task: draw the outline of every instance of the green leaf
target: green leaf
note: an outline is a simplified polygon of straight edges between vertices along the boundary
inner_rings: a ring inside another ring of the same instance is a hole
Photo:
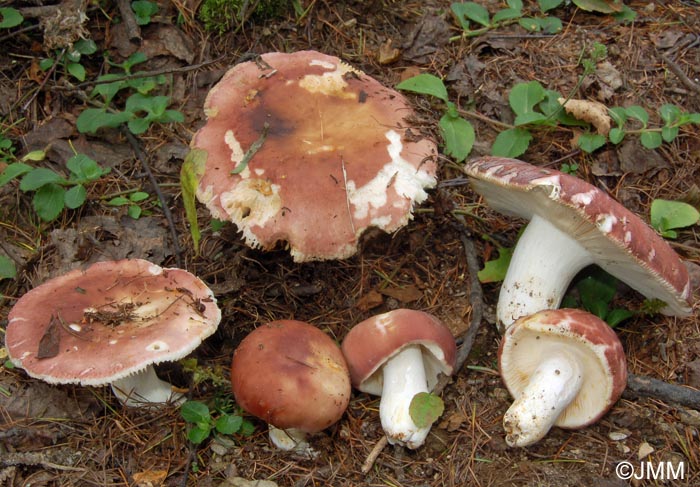
[[[136,118],[138,119],[133,119],[129,121],[127,125],[129,129],[133,134],[138,135],[143,133],[147,131],[151,124],[151,122],[146,118]]]
[[[211,416],[209,408],[206,404],[198,401],[188,401],[183,403],[180,409],[180,414],[185,421],[196,424],[203,423],[209,423],[211,420]]]
[[[667,125],[671,125],[680,119],[681,115],[681,109],[675,105],[671,104],[663,104],[659,109],[659,114],[666,124]]]
[[[462,23],[465,18],[473,21],[488,28],[491,24],[489,20],[490,16],[488,10],[484,7],[474,2],[464,2],[460,3],[454,3],[450,6],[458,19]]]
[[[91,93],[92,96],[99,95],[103,97],[104,101],[108,104],[121,89],[127,85],[125,80],[106,82],[111,80],[120,78],[121,75],[109,73],[109,74],[102,75],[97,78],[98,83],[93,89]]]
[[[515,117],[514,124],[517,126],[521,126],[530,124],[537,125],[548,124],[550,120],[547,116],[542,113],[536,112],[531,112],[523,113]]]
[[[114,128],[131,119],[133,115],[124,112],[114,113],[108,113],[105,109],[89,108],[80,113],[76,122],[76,126],[81,133],[96,133],[99,129],[107,127]]]
[[[127,215],[131,218],[135,220],[139,219],[142,213],[142,209],[138,205],[132,204],[127,209]]]
[[[55,61],[51,58],[47,58],[40,60],[39,67],[42,71],[46,71],[49,69],[53,66]]]
[[[523,18],[519,19],[518,23],[521,27],[530,32],[539,32],[542,28],[540,21],[536,18],[528,17]]]
[[[506,0],[506,3],[510,9],[521,11],[523,10],[524,5],[522,0]]]
[[[124,197],[120,196],[108,200],[107,204],[111,206],[121,206],[129,204],[131,204],[130,200]]]
[[[513,249],[502,247],[498,249],[498,258],[485,262],[484,268],[478,272],[477,276],[480,282],[484,283],[499,282],[504,281],[505,276],[513,254]]]
[[[239,434],[243,436],[248,436],[252,435],[255,431],[255,426],[252,422],[245,420],[244,420],[242,425],[240,429],[239,430]]]
[[[35,193],[32,202],[36,213],[45,221],[51,221],[57,218],[64,208],[65,191],[61,186],[51,183],[41,186]]]
[[[636,314],[629,310],[618,308],[608,311],[605,320],[609,326],[614,328],[621,322],[634,316]]]
[[[13,260],[8,257],[4,255],[0,255],[0,280],[5,279],[12,279],[16,277],[17,272],[15,264]]]
[[[0,7],[0,17],[2,17],[2,20],[0,20],[0,29],[5,29],[14,27],[21,24],[24,19],[20,12],[17,9],[9,7]]]
[[[447,90],[442,80],[436,76],[428,73],[423,73],[403,81],[396,85],[396,89],[409,91],[421,94],[434,96],[446,102],[448,101],[448,95]]]
[[[579,136],[578,141],[578,145],[583,151],[587,153],[591,153],[603,146],[604,146],[606,142],[606,138],[602,135],[590,133],[584,133]]]
[[[597,271],[592,274],[582,279],[576,284],[581,300],[582,305],[584,309],[594,314],[602,319],[606,317],[609,305],[615,295],[617,286],[617,280],[610,275],[602,271]]]
[[[20,183],[20,190],[25,191],[33,191],[45,185],[52,183],[66,183],[65,179],[57,173],[47,168],[36,168],[22,176]]]
[[[156,120],[160,123],[173,123],[171,122],[184,123],[184,117],[183,113],[177,110],[165,110],[165,112]]]
[[[610,130],[608,134],[608,137],[611,143],[615,144],[619,144],[623,139],[625,135],[625,131],[620,128],[616,127]]]
[[[201,443],[208,438],[210,434],[211,428],[206,426],[195,426],[189,430],[187,437],[189,441],[196,445]]]
[[[34,169],[32,166],[19,162],[8,164],[8,166],[5,169],[0,175],[0,187],[4,186],[10,181],[31,171]]]
[[[97,50],[97,45],[93,40],[89,39],[80,39],[73,44],[74,49],[78,51],[81,55],[89,55],[95,53]]]
[[[475,140],[475,132],[471,123],[460,117],[454,118],[444,114],[439,123],[440,130],[445,143],[445,154],[453,158],[458,162],[462,162],[467,157],[471,151]]]
[[[66,67],[68,72],[74,77],[81,82],[85,80],[86,74],[86,70],[81,64],[77,63],[70,63],[66,65]]]
[[[132,2],[131,6],[136,16],[137,22],[140,25],[146,25],[151,22],[151,16],[155,15],[158,11],[158,5],[153,2],[146,0],[137,0]]]
[[[636,105],[631,105],[633,106],[626,107],[625,111],[628,117],[633,118],[639,121],[643,124],[643,128],[647,126],[649,118],[649,114],[643,107]]]
[[[684,202],[659,199],[652,200],[650,211],[650,222],[652,227],[661,233],[674,229],[688,227],[697,223],[700,218],[700,212],[693,206]]]
[[[609,114],[618,127],[622,128],[625,124],[627,120],[627,115],[626,110],[622,107],[613,107],[608,109]]]
[[[583,10],[601,13],[611,14],[621,11],[623,6],[621,0],[572,0],[574,4]]]
[[[522,16],[522,6],[520,10],[513,8],[508,8],[497,11],[494,15],[492,19],[492,23],[495,24],[512,19],[518,18]]]
[[[539,82],[535,81],[533,81],[526,83],[518,83],[512,88],[509,94],[509,104],[516,115],[520,115],[534,111],[534,106],[540,102],[545,98],[545,90]]]
[[[198,224],[196,204],[196,193],[199,181],[204,172],[204,167],[208,155],[206,151],[199,149],[192,149],[186,157],[181,168],[180,177],[180,183],[184,208],[185,208],[187,220],[190,226],[190,231],[194,246],[195,254],[198,254],[201,234]]]
[[[140,191],[138,191],[133,193],[129,195],[129,200],[133,202],[140,202],[145,200],[149,198],[150,195],[148,193]]]
[[[104,170],[91,158],[84,154],[76,154],[69,159],[66,164],[68,168],[75,177],[76,180],[83,181],[92,181],[97,179],[109,171],[110,170]]]
[[[422,392],[417,394],[413,397],[409,406],[409,414],[414,424],[419,428],[425,428],[429,427],[441,416],[444,411],[444,404],[441,398],[434,394],[426,392]]]
[[[540,9],[543,13],[548,11],[554,9],[562,4],[564,0],[538,0],[538,4]]]
[[[87,196],[87,192],[84,186],[80,184],[77,184],[65,192],[64,199],[65,206],[70,209],[75,209],[81,206],[85,201]]]
[[[45,159],[46,158],[46,154],[45,150],[41,149],[37,149],[26,154],[20,159],[23,161],[41,161]]]
[[[672,142],[678,135],[680,130],[679,127],[672,127],[664,126],[661,132],[661,136],[664,141],[668,143]]]
[[[215,428],[218,433],[229,435],[233,434],[239,431],[241,427],[243,422],[243,418],[241,416],[224,414],[216,420],[215,424]]]
[[[541,27],[542,31],[548,34],[555,34],[561,32],[563,28],[562,20],[556,17],[549,16],[544,18],[538,19],[539,23]]]
[[[640,141],[643,146],[648,149],[655,149],[661,146],[663,142],[662,134],[658,132],[643,132],[640,136]]]
[[[527,130],[520,128],[512,128],[499,133],[494,142],[491,152],[492,155],[497,156],[514,158],[523,154],[527,149],[532,138],[532,134]]]

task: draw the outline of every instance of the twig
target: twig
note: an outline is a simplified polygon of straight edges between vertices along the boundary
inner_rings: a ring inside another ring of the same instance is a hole
[[[142,39],[140,28],[136,20],[135,14],[131,6],[131,1],[127,0],[117,0],[117,4],[121,15],[122,21],[124,24],[129,41],[140,44]]]
[[[61,61],[66,52],[66,48],[63,48],[50,68],[42,80],[40,84],[29,99],[24,103],[20,109],[23,112],[27,110],[29,106],[43,89],[49,79],[55,71],[57,66]]]
[[[661,53],[661,58],[666,64],[670,71],[674,73],[678,78],[681,83],[687,88],[693,91],[698,94],[700,94],[700,85],[689,78],[678,64],[669,57],[665,53]]]
[[[173,242],[173,246],[175,253],[177,265],[181,268],[183,267],[182,251],[179,244],[178,236],[172,215],[168,205],[155,177],[151,170],[146,157],[141,149],[138,141],[130,131],[123,124],[119,127],[121,131],[127,139],[140,162],[149,179],[153,188],[156,193],[161,204],[163,212],[168,224]]]
[[[361,467],[361,471],[364,475],[370,471],[376,460],[382,451],[388,444],[388,437],[384,434],[375,445],[372,449],[364,462]]]
[[[641,396],[651,397],[668,402],[675,403],[695,409],[700,410],[700,391],[646,376],[642,376],[631,374],[628,376],[627,387],[623,395],[636,397]]]

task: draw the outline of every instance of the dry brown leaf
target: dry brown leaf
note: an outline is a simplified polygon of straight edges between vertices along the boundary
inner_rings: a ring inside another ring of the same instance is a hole
[[[167,470],[146,470],[146,471],[134,473],[133,478],[138,487],[156,487],[162,485],[164,481],[167,476]]]
[[[611,127],[611,120],[608,114],[607,106],[601,103],[587,100],[571,99],[559,98],[558,102],[563,105],[567,113],[568,113],[577,119],[591,123],[596,129],[598,134],[606,136],[609,132]]]
[[[383,304],[384,298],[380,293],[375,290],[370,290],[369,292],[360,297],[356,303],[357,308],[362,311],[367,311]]]
[[[423,297],[423,292],[415,286],[411,285],[399,287],[391,287],[379,290],[381,293],[385,295],[396,299],[403,303],[415,301]]]

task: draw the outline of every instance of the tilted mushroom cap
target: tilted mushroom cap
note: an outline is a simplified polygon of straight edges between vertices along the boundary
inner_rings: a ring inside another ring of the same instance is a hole
[[[231,379],[233,391],[236,401],[244,410],[278,428],[299,430],[306,433],[318,432],[332,425],[340,419],[348,405],[351,391],[347,365],[338,345],[327,335],[311,324],[293,320],[280,320],[268,323],[257,328],[243,339],[233,355]]]
[[[342,342],[342,349],[347,361],[353,386],[363,392],[376,395],[382,395],[383,381],[381,369],[385,362],[410,345],[420,345],[429,391],[437,384],[439,374],[451,375],[456,361],[456,343],[449,329],[435,317],[422,311],[406,309],[398,309],[374,316],[354,326]]]
[[[468,162],[464,169],[474,189],[483,196],[489,205],[500,212],[525,218],[542,225],[528,242],[532,249],[524,259],[518,261],[518,266],[530,264],[531,270],[559,259],[555,254],[562,254],[561,260],[568,259],[564,253],[574,254],[577,249],[582,249],[575,259],[581,265],[596,264],[648,298],[662,300],[667,306],[661,311],[667,314],[685,316],[690,313],[691,292],[688,273],[681,259],[661,237],[641,219],[598,188],[578,178],[555,170],[538,167],[518,160],[498,157],[482,157]],[[564,282],[564,289],[559,289],[550,297],[545,296],[536,310],[524,305],[522,310],[513,312],[512,319],[544,309],[557,308],[566,286]],[[503,293],[506,287],[512,291],[517,284],[524,294],[530,287],[536,292],[546,287],[548,283],[504,282]],[[546,247],[556,231],[571,237],[564,248],[559,250]],[[566,274],[567,269],[552,269],[547,278],[556,273]],[[524,239],[524,233],[515,250],[517,255]],[[539,251],[541,262],[534,263],[534,256]],[[521,271],[511,264],[508,273]],[[506,300],[514,301],[512,296]]]
[[[203,282],[185,270],[166,269],[144,260],[99,261],[84,270],[77,269],[45,282],[22,296],[9,313],[5,341],[10,360],[30,375],[50,383],[77,383],[94,386],[107,384],[140,372],[153,364],[179,359],[192,351],[217,328],[221,315],[213,294]]]
[[[196,163],[199,180],[197,196],[217,219],[235,222],[248,245],[268,249],[286,241],[296,262],[350,257],[357,251],[359,237],[369,226],[392,232],[407,224],[414,205],[428,198],[424,188],[436,185],[436,143],[412,133],[408,118],[414,113],[403,96],[335,57],[312,51],[291,53],[264,53],[258,60],[241,63],[232,68],[210,92],[204,105],[208,121],[193,137],[191,148],[204,151],[206,162]]]
[[[499,365],[503,382],[517,402],[532,380],[538,380],[534,373],[539,369],[541,374],[550,373],[555,375],[539,377],[542,388],[550,387],[553,377],[560,374],[558,370],[542,371],[543,363],[560,354],[565,361],[576,361],[578,370],[576,379],[580,379],[579,391],[554,422],[556,426],[573,429],[591,425],[606,413],[619,398],[626,386],[627,374],[625,355],[621,344],[614,331],[603,321],[594,315],[578,309],[543,310],[530,316],[520,318],[506,331],[499,349]],[[535,423],[544,417],[548,411],[516,411],[516,416],[523,418],[524,423]],[[510,409],[504,420],[509,436],[509,443],[518,444],[519,436],[522,432],[517,425],[508,424]],[[537,406],[543,404],[543,398],[535,396],[522,403]],[[535,388],[532,393],[547,395]]]

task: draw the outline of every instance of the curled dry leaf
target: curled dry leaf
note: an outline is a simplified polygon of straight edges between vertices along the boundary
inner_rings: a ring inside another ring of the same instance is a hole
[[[606,105],[598,102],[586,100],[572,99],[559,98],[558,102],[564,106],[566,112],[578,119],[592,124],[600,135],[607,135],[611,127],[611,122]]]

